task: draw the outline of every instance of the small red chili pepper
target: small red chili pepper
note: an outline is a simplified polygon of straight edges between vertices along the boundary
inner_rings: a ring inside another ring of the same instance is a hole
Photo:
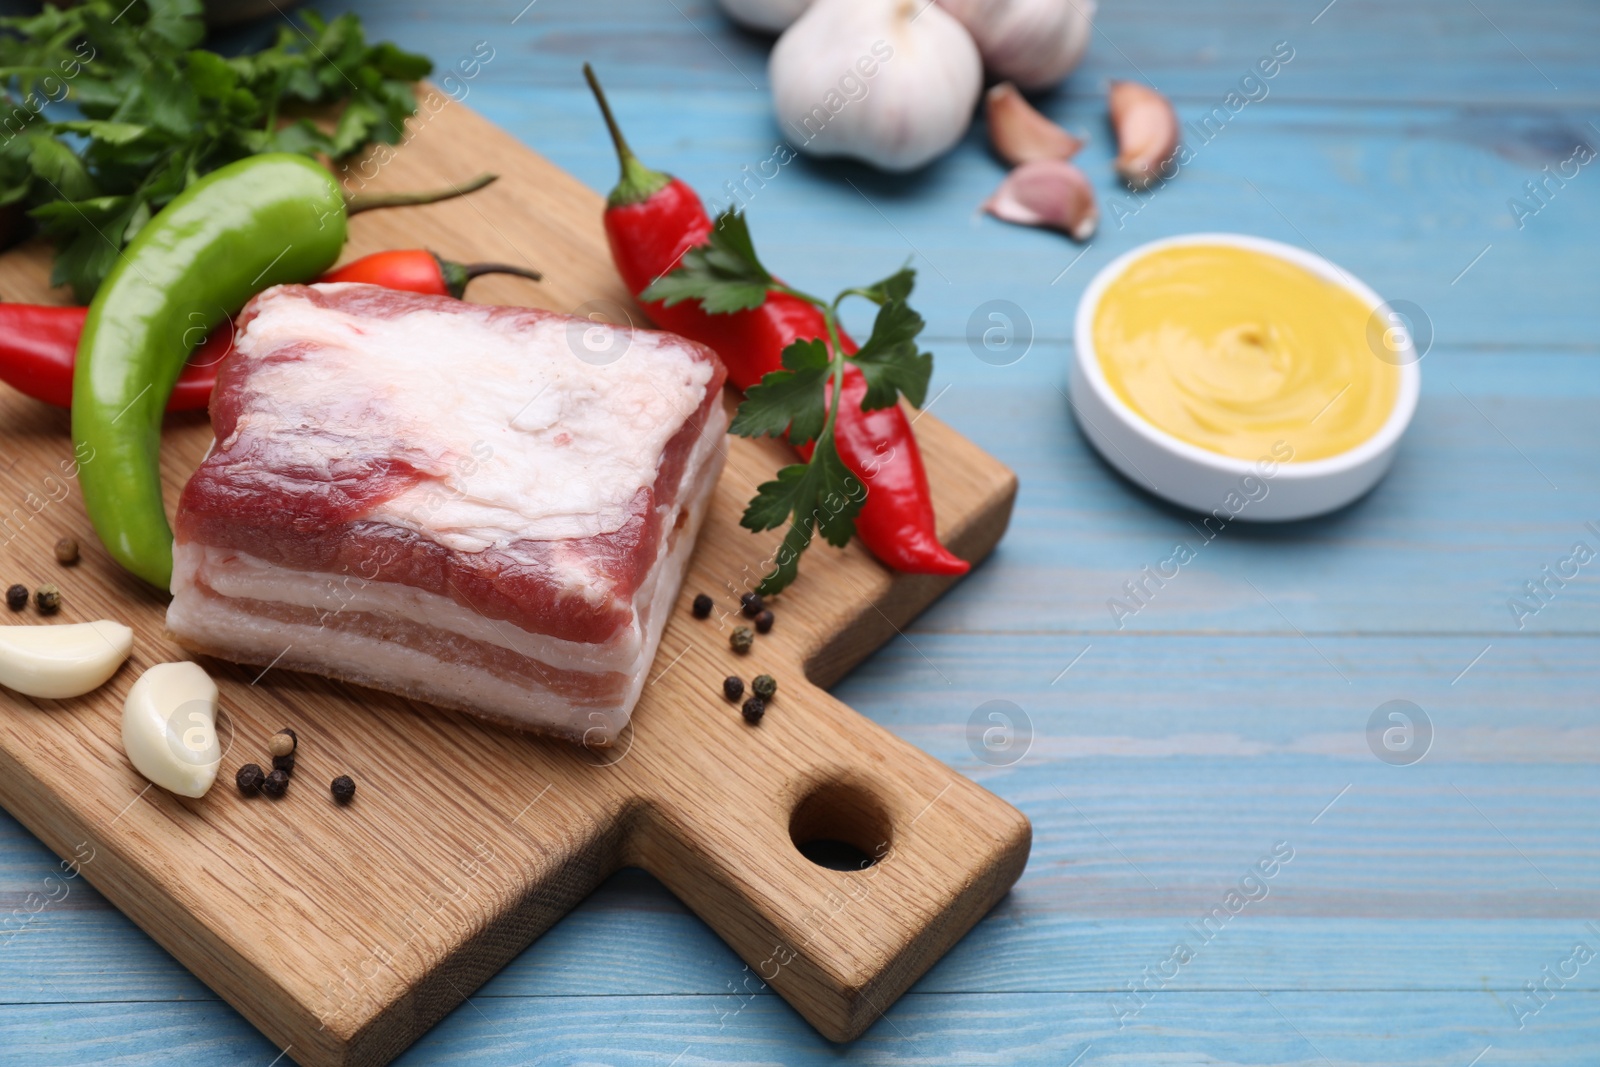
[[[24,394],[59,407],[70,407],[77,346],[87,314],[87,307],[0,304],[0,379]],[[363,282],[398,290],[460,298],[471,279],[487,274],[502,273],[540,280],[539,272],[502,264],[460,264],[423,249],[386,251],[362,257],[321,277],[321,282]],[[231,348],[233,333],[227,324],[211,333],[190,357],[167,404],[167,411],[204,410],[215,385],[218,364]]]
[[[847,364],[835,440],[842,461],[867,487],[867,495],[856,521],[856,534],[877,558],[899,572],[953,575],[966,574],[971,565],[948,551],[937,539],[935,520],[926,474],[909,420],[900,406],[862,412],[865,381],[858,368]],[[673,176],[646,168],[630,151],[593,72],[584,69],[609,129],[621,164],[621,177],[608,199],[604,220],[613,259],[628,289],[636,296],[658,278],[674,269],[686,250],[708,242],[713,223],[693,189]],[[787,294],[770,291],[760,308],[726,314],[709,314],[691,300],[669,307],[657,302],[644,307],[657,325],[714,348],[727,366],[729,381],[743,391],[781,367],[781,352],[795,340],[826,337],[826,325],[819,309]],[[848,336],[840,335],[846,353],[859,347]],[[809,459],[811,447],[799,450]]]
[[[355,282],[379,285],[388,288],[432,295],[446,295],[460,299],[471,279],[490,274],[510,274],[538,281],[543,277],[538,271],[497,263],[464,264],[444,259],[425,249],[411,249],[382,252],[369,255],[323,275],[319,281],[326,283]]]

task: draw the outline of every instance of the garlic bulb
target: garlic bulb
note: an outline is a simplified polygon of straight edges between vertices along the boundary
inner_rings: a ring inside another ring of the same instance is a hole
[[[927,0],[818,0],[778,39],[770,58],[770,74],[779,124],[792,145],[815,156],[852,156],[893,172],[918,168],[955,146],[970,125],[982,80],[981,58],[970,36],[956,20]]]
[[[750,29],[772,33],[779,33],[793,23],[810,4],[813,0],[720,0],[721,7],[733,20]]]
[[[1078,241],[1085,241],[1095,233],[1099,216],[1092,186],[1085,174],[1073,164],[1058,160],[1040,160],[1023,164],[1012,171],[982,208],[1001,220],[1018,224],[1058,229]]]
[[[1079,64],[1091,38],[1095,0],[938,0],[972,33],[990,75],[1011,81],[1025,89],[1041,89],[1057,83]]]

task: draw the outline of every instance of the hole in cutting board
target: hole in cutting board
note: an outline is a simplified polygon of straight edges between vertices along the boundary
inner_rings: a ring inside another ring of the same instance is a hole
[[[870,791],[853,782],[832,781],[815,788],[796,807],[791,817],[790,837],[802,855],[819,866],[838,871],[856,871],[872,866],[887,854],[892,843],[891,824],[886,809]]]

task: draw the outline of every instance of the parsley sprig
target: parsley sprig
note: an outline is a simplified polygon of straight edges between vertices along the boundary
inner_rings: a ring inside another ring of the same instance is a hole
[[[349,13],[328,21],[308,12],[280,27],[274,45],[253,53],[229,57],[199,48],[205,34],[202,0],[87,0],[71,6],[46,6],[39,14],[0,18],[0,211],[26,212],[58,245],[52,284],[70,284],[78,300],[88,301],[124,246],[156,212],[199,176],[238,159],[262,152],[285,151],[340,159],[376,142],[396,143],[417,106],[411,84],[431,72],[431,61],[387,43],[368,45],[359,17]],[[333,129],[325,131],[309,118],[310,109],[344,103]]]
[[[743,214],[730,209],[719,217],[707,243],[686,252],[678,268],[657,280],[640,295],[645,302],[661,301],[668,306],[694,299],[710,314],[726,314],[760,307],[770,292],[783,293],[818,307],[826,323],[826,337],[796,340],[782,351],[781,366],[748,390],[729,430],[743,437],[784,437],[796,447],[814,444],[808,460],[780,468],[775,479],[762,484],[744,512],[741,525],[757,533],[789,524],[770,571],[756,589],[763,594],[779,593],[797,578],[799,560],[817,532],[838,548],[849,542],[868,489],[841,459],[834,439],[847,365],[859,369],[866,383],[862,411],[893,407],[903,395],[914,407],[924,403],[932,369],[932,356],[916,346],[925,321],[907,303],[916,275],[907,267],[870,286],[845,289],[828,302],[776,280],[760,263]],[[871,336],[855,353],[844,352],[839,324],[839,307],[850,297],[864,298],[879,306]]]

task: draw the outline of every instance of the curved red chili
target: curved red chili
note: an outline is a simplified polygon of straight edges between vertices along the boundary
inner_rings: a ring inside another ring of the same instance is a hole
[[[847,365],[841,410],[836,421],[835,440],[842,461],[869,488],[855,527],[858,537],[879,560],[901,572],[952,575],[966,574],[971,565],[948,551],[938,540],[928,482],[910,422],[901,406],[872,411],[860,410],[866,383],[857,369]],[[695,191],[681,180],[643,166],[628,148],[596,78],[586,71],[618,153],[622,176],[609,196],[604,221],[612,256],[626,286],[635,296],[675,267],[686,250],[707,242],[713,224]],[[693,300],[667,307],[659,302],[643,305],[656,325],[713,347],[727,365],[729,381],[744,391],[781,366],[781,353],[792,341],[826,336],[826,327],[820,309],[786,294],[770,291],[762,307],[728,314],[708,314]],[[840,338],[847,353],[858,347],[848,336]]]
[[[59,407],[70,408],[77,347],[88,308],[0,303],[0,379],[24,394]],[[423,249],[384,251],[358,259],[321,277],[321,282],[361,282],[398,290],[460,298],[470,280],[483,275],[501,273],[539,280],[539,272],[502,264],[460,264]],[[226,325],[212,332],[190,357],[167,404],[167,411],[204,410],[215,385],[218,364],[231,348],[232,328]]]

